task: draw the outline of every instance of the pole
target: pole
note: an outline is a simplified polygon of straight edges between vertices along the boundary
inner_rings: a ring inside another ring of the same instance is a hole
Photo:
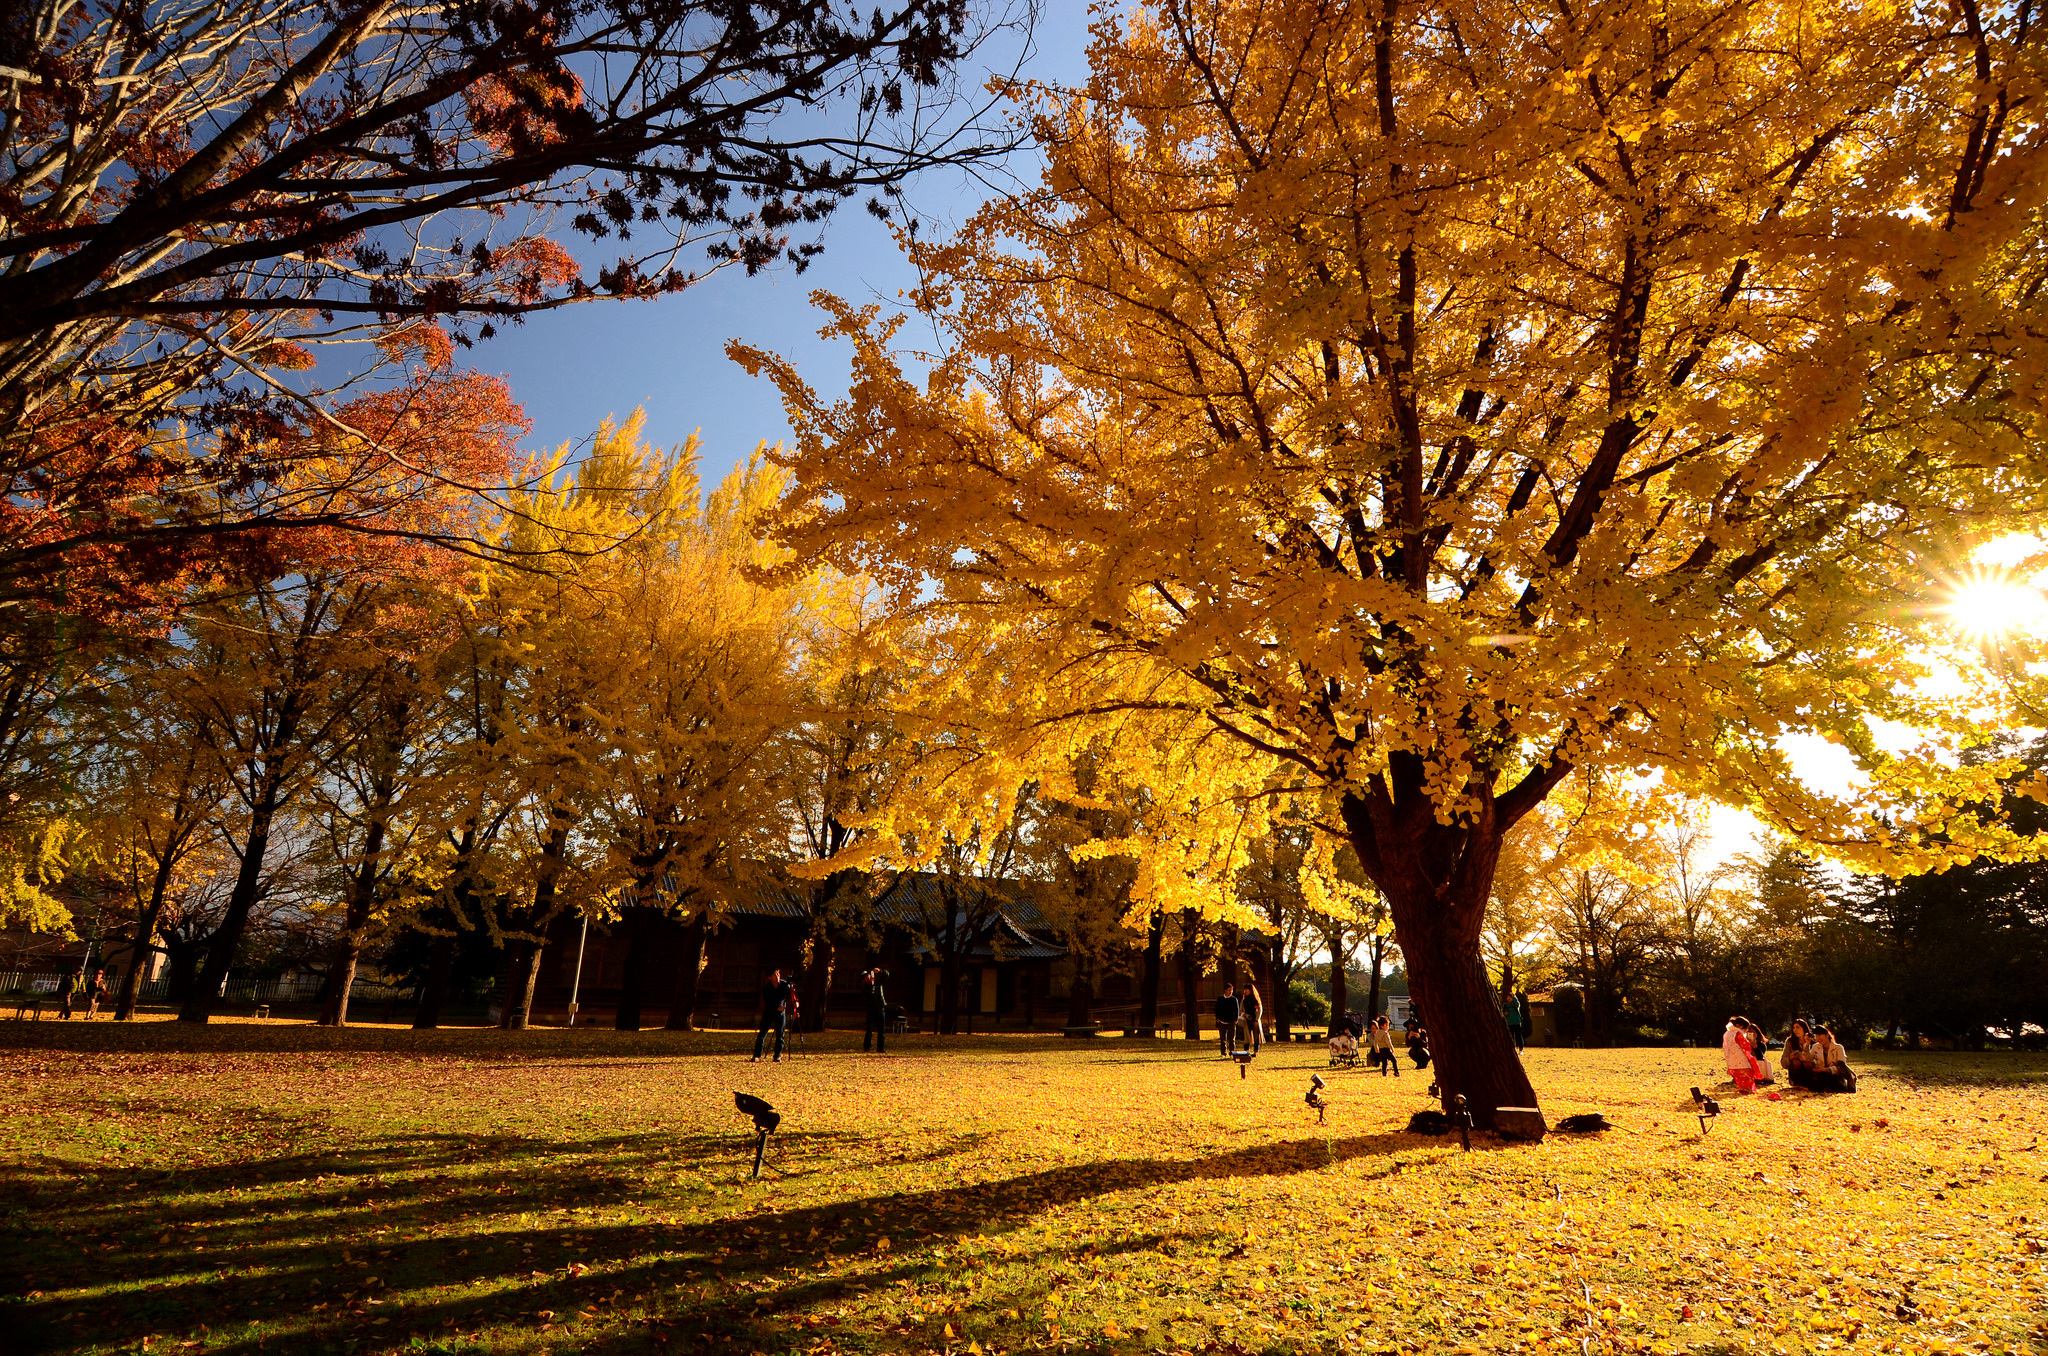
[[[580,976],[584,958],[588,927],[588,914],[583,916],[572,982],[572,990],[568,1004],[568,1024],[573,1029],[575,1025],[578,1009],[578,999],[580,992]]]

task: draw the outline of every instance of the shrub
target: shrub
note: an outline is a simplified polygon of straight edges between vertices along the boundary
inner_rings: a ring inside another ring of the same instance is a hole
[[[1331,1011],[1328,999],[1314,988],[1308,980],[1296,977],[1289,985],[1290,1015],[1294,1021],[1304,1024],[1327,1022]]]

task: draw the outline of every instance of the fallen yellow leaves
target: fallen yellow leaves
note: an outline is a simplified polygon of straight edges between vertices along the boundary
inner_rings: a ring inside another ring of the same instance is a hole
[[[319,1305],[364,1288],[391,1302],[378,1344],[432,1343],[456,1304],[479,1352],[526,1353],[563,1335],[609,1344],[640,1321],[705,1335],[714,1351],[788,1350],[792,1334],[833,1328],[883,1352],[1085,1346],[1139,1348],[1634,1353],[1708,1345],[1920,1351],[2038,1346],[2048,1192],[2035,1129],[2048,1109],[2048,1060],[1922,1056],[1865,1061],[1865,1091],[1852,1098],[1730,1099],[1711,1133],[1699,1134],[1684,1089],[1710,1075],[1711,1051],[1532,1052],[1529,1063],[1553,1115],[1600,1109],[1617,1124],[1607,1135],[1516,1147],[1400,1134],[1422,1087],[1339,1076],[1326,1128],[1286,1093],[1320,1051],[1272,1048],[1249,1080],[1178,1043],[905,1039],[906,1058],[862,1063],[842,1035],[813,1040],[811,1057],[766,1075],[790,1117],[759,1184],[747,1182],[751,1145],[729,1131],[731,1068],[710,1036],[669,1045],[602,1034],[576,1051],[458,1071],[439,1058],[373,1056],[490,1090],[488,1109],[440,1111],[431,1141],[380,1127],[419,1122],[430,1090],[382,1072],[376,1106],[337,1095],[325,1139],[301,1144],[289,1169],[226,1144],[180,1171],[209,1173],[204,1192],[65,1159],[71,1128],[120,1111],[105,1090],[138,1087],[202,1125],[259,1113],[273,1082],[317,1099],[323,1085],[282,1057],[231,1085],[123,1073],[109,1057],[0,1134],[36,1133],[36,1154],[10,1157],[40,1230],[35,1250],[6,1235],[30,1316],[91,1315],[106,1339],[136,1350],[162,1304],[274,1330],[292,1346],[356,1329]],[[151,1241],[202,1224],[215,1246],[201,1275],[188,1249]],[[660,1119],[662,1133],[593,1135],[566,1104],[624,1126]],[[109,1274],[96,1244],[126,1240],[125,1273]],[[579,1258],[536,1273],[521,1256]]]

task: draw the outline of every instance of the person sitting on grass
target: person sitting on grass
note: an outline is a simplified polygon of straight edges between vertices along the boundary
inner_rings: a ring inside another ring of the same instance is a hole
[[[1812,1091],[1819,1091],[1812,1054],[1814,1039],[1810,1025],[1803,1019],[1794,1019],[1787,1036],[1780,1062],[1789,1083],[1796,1087]]]
[[[1724,1031],[1723,1048],[1725,1066],[1739,1093],[1745,1094],[1755,1091],[1755,1066],[1750,1054],[1745,1020],[1739,1017],[1731,1017]]]
[[[1815,1090],[1827,1092],[1855,1092],[1856,1080],[1846,1061],[1846,1051],[1836,1040],[1830,1027],[1822,1026],[1816,1029],[1810,1055],[1814,1068]]]

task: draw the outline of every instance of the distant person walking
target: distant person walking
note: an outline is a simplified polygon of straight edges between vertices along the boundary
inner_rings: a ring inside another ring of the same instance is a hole
[[[768,1033],[772,1030],[775,1036],[773,1062],[782,1062],[788,1029],[788,1021],[794,998],[793,986],[784,979],[780,970],[776,969],[770,972],[761,992],[762,1009],[752,1061],[757,1062],[761,1058]]]
[[[1242,1009],[1233,985],[1226,984],[1216,1001],[1215,1009],[1222,1057],[1228,1059],[1233,1057],[1237,1025],[1242,1015]]]
[[[93,1020],[108,991],[104,969],[95,969],[86,989],[87,1005],[85,1020]]]
[[[59,1008],[62,1018],[69,1019],[72,1015],[74,1001],[80,982],[80,973],[72,969],[63,975],[60,986],[59,999]]]
[[[878,967],[865,972],[863,978],[866,985],[867,1010],[862,1052],[867,1052],[872,1044],[875,1053],[886,1053],[887,1002],[885,988],[889,972]]]

